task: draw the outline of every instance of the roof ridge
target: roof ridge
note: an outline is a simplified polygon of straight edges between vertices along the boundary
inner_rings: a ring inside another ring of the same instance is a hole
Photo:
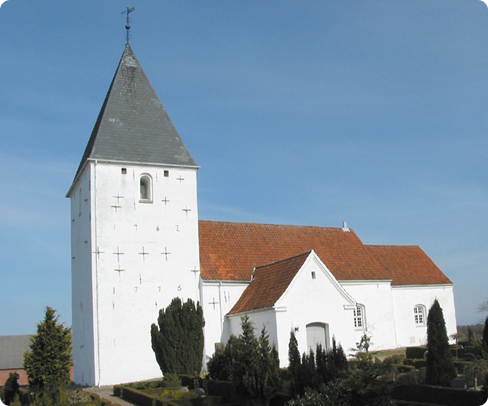
[[[380,244],[363,244],[367,247],[392,247],[397,248],[406,247],[410,247],[414,248],[415,247],[420,248],[420,246],[418,245],[409,245],[391,244],[384,245]]]
[[[213,220],[209,220],[199,219],[199,222],[212,223],[226,224],[237,225],[242,225],[242,226],[246,225],[269,226],[279,227],[308,228],[321,229],[340,230],[344,229],[341,227],[322,226],[310,225],[283,224],[269,223],[247,222],[235,222],[231,221]],[[353,230],[350,228],[351,232]]]
[[[255,267],[253,272],[261,268],[267,267],[273,265],[292,260],[302,256],[307,256],[311,254],[314,250],[312,248],[311,250],[292,256],[291,257],[276,261],[268,263],[264,265],[262,265]]]

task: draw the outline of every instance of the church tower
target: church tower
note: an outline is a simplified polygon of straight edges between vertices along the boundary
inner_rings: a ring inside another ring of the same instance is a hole
[[[157,321],[158,310],[167,306],[175,296],[198,301],[199,259],[197,190],[197,166],[177,132],[129,45],[127,44],[95,125],[72,185],[67,195],[71,201],[72,299],[74,372],[76,383],[99,386],[159,377],[161,373],[151,347],[150,326]]]

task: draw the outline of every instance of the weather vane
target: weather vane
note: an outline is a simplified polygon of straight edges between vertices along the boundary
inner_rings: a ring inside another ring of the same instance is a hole
[[[126,27],[125,25],[126,31],[126,44],[129,44],[130,34],[130,18],[129,14],[135,10],[135,6],[130,8],[127,6],[125,12],[124,10],[121,14],[127,13],[126,14]]]

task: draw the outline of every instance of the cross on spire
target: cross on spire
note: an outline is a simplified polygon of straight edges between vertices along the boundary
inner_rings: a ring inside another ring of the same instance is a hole
[[[127,6],[125,11],[121,12],[121,14],[126,14],[126,27],[125,25],[126,31],[126,42],[127,46],[129,44],[130,34],[130,18],[129,14],[135,10],[135,7],[128,8],[130,7],[128,6]]]

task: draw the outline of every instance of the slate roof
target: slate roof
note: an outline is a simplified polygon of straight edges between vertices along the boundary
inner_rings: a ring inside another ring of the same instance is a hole
[[[0,336],[0,370],[11,369],[23,369],[24,352],[29,348],[30,343],[31,335],[15,335],[13,336]]]
[[[80,164],[75,179],[79,174],[85,163],[89,159],[155,164],[161,164],[189,166],[197,166],[176,130],[168,115],[129,45],[127,44],[104,102]]]
[[[207,221],[200,221],[199,225],[201,277],[206,280],[250,281],[254,268],[293,257],[313,249],[338,281],[365,280],[391,280],[392,285],[447,284],[452,283],[419,247],[368,246],[363,244],[352,229],[345,231],[341,228],[245,223],[238,223]]]
[[[253,281],[245,290],[239,299],[228,314],[233,314],[251,310],[272,307],[283,294],[297,273],[301,268],[311,252],[307,252],[300,255],[281,261],[276,262],[271,264],[256,268],[253,274]]]

